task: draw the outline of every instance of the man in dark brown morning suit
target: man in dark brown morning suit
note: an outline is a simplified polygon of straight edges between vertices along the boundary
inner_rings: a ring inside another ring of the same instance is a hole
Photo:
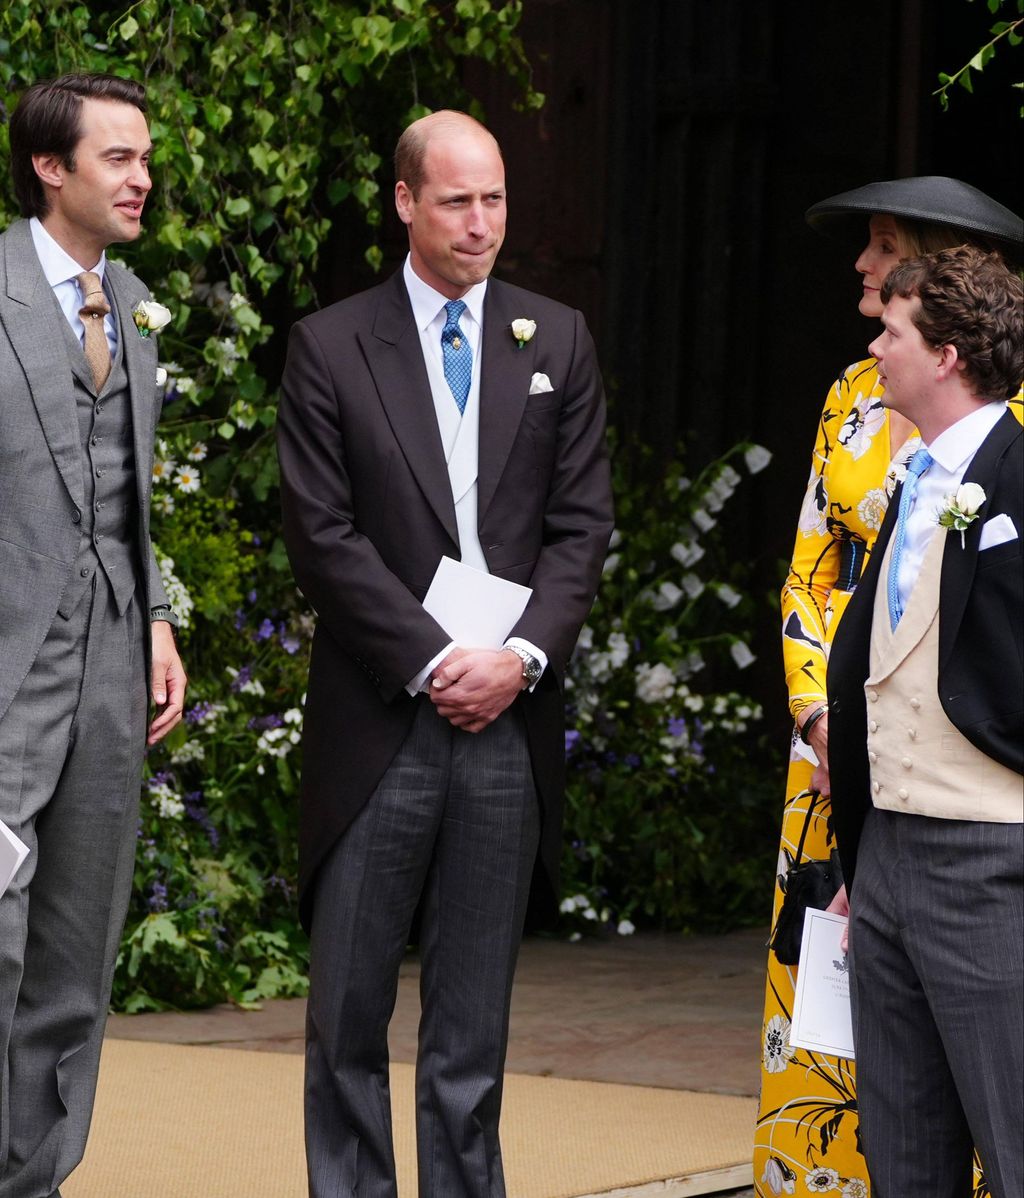
[[[582,315],[543,297],[488,279],[505,231],[505,182],[500,150],[487,130],[461,113],[439,112],[409,126],[396,151],[396,208],[409,233],[410,253],[403,269],[382,285],[307,318],[292,331],[278,430],[286,541],[297,580],[319,615],[307,700],[300,841],[302,910],[313,940],[307,1052],[306,1115],[310,1193],[321,1198],[395,1194],[386,1040],[400,964],[416,909],[420,910],[423,1006],[417,1067],[419,1193],[436,1198],[500,1198],[505,1194],[498,1130],[511,983],[527,904],[553,898],[559,850],[564,760],[562,684],[565,666],[592,601],[612,527],[602,384]],[[420,605],[443,555],[533,589],[532,598],[501,650],[458,645]]]

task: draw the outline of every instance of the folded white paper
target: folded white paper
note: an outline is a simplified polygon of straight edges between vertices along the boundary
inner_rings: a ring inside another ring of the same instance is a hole
[[[842,932],[848,921],[845,917],[809,907],[805,916],[790,1035],[790,1045],[852,1059],[854,1054],[850,997],[848,956],[839,948]]]
[[[433,616],[454,642],[462,648],[496,649],[501,647],[524,611],[532,594],[532,589],[473,568],[448,557],[442,557],[423,603],[424,609]]]
[[[17,871],[27,856],[29,849],[13,831],[0,819],[0,895],[6,891]]]

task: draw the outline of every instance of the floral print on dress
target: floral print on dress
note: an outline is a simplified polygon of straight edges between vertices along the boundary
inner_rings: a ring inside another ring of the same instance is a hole
[[[871,395],[858,394],[853,406],[842,426],[837,440],[839,445],[850,453],[856,462],[870,450],[873,440],[883,429],[887,429],[887,412],[880,399]]]
[[[825,1193],[840,1190],[840,1174],[833,1168],[819,1167],[809,1171],[805,1178],[806,1188],[812,1193]]]
[[[789,1043],[791,1027],[790,1021],[776,1014],[769,1020],[764,1029],[763,1056],[765,1069],[771,1073],[777,1073],[786,1069],[789,1062],[795,1054],[795,1050]]]
[[[888,496],[883,488],[872,488],[865,495],[858,505],[857,509],[859,518],[866,528],[876,532],[880,529],[888,504]]]

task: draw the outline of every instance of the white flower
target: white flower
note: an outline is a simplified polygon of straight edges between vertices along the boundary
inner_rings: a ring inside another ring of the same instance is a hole
[[[175,479],[175,486],[184,493],[194,493],[200,488],[200,478],[198,470],[191,466],[183,465],[177,468]]]
[[[805,1186],[813,1193],[821,1193],[838,1191],[840,1183],[840,1175],[836,1170],[822,1166],[811,1170],[805,1176]]]
[[[152,472],[152,480],[154,484],[170,481],[178,462],[173,458],[168,457],[166,458],[155,458],[153,463]]]
[[[868,491],[858,505],[858,515],[867,529],[875,531],[880,528],[888,505],[888,498],[883,488],[873,488]]]
[[[642,701],[652,704],[664,702],[675,693],[676,680],[673,671],[663,663],[657,663],[653,666],[648,663],[640,663],[635,672],[637,697]]]
[[[869,1198],[869,1190],[866,1182],[859,1178],[850,1178],[843,1187],[841,1192],[842,1198]]]
[[[704,556],[706,550],[695,541],[688,540],[675,543],[670,550],[671,556],[685,568],[692,566]]]
[[[513,336],[521,349],[532,339],[536,331],[537,326],[535,321],[524,318],[519,318],[512,321],[511,326],[511,331]]]
[[[184,805],[179,796],[165,783],[160,783],[150,788],[150,799],[162,818],[176,819],[181,817],[184,813]]]
[[[618,528],[615,528],[612,533],[609,540],[609,549],[616,549],[622,540],[622,535]]]
[[[248,303],[246,298],[242,293],[235,292],[231,294],[228,303],[229,309],[235,311]]]
[[[205,756],[205,747],[197,741],[189,740],[171,752],[170,759],[172,763],[178,765],[203,760]]]
[[[574,912],[576,908],[576,905],[574,899],[570,897],[566,897],[561,902],[559,906],[559,911],[564,914],[570,914]]]
[[[713,487],[727,487],[729,495],[738,486],[741,481],[741,477],[732,466],[726,464],[720,471]]]
[[[589,650],[593,645],[593,629],[588,625],[584,625],[581,630],[577,642],[577,648],[584,651]]]
[[[955,492],[944,497],[937,522],[942,527],[963,532],[978,518],[979,509],[986,500],[986,495],[982,487],[975,483],[964,483]]]
[[[745,669],[756,660],[756,656],[752,653],[747,645],[744,641],[734,641],[730,647],[730,652],[733,659],[739,669]]]
[[[796,1050],[790,1045],[789,1040],[791,1026],[789,1021],[781,1015],[775,1015],[765,1024],[763,1040],[763,1059],[766,1072],[777,1073],[785,1071]]]
[[[735,607],[742,600],[742,595],[728,584],[722,583],[715,587],[717,597],[723,604],[729,608]]]
[[[617,669],[623,665],[629,656],[629,644],[625,635],[620,632],[615,632],[609,635],[608,646],[609,663],[613,669]]]
[[[606,559],[602,571],[603,576],[610,576],[615,570],[619,564],[621,555],[617,553],[612,553]]]
[[[684,699],[684,707],[691,712],[698,712],[704,709],[704,700],[702,696],[689,694]]]
[[[689,572],[681,577],[681,584],[689,599],[694,600],[700,596],[705,588],[705,584],[696,574]]]
[[[624,919],[618,922],[616,930],[618,934],[624,936],[632,935],[635,931],[635,926],[629,919]]]
[[[598,921],[598,916],[597,911],[592,907],[589,906],[583,910],[583,917],[589,921]]]
[[[762,1176],[761,1181],[767,1184],[773,1195],[777,1196],[783,1193],[794,1194],[796,1175],[783,1161],[776,1157],[768,1157]]]
[[[301,726],[303,722],[303,712],[298,708],[291,708],[284,713],[283,719],[286,724]]]
[[[168,491],[162,491],[153,497],[151,505],[153,511],[165,516],[172,514],[175,509],[175,502],[173,497]]]
[[[757,444],[753,444],[744,451],[744,459],[750,475],[758,473],[769,465],[773,455],[767,448]]]
[[[181,376],[174,381],[174,388],[182,397],[195,391],[196,387],[195,380],[190,376]]]
[[[189,460],[198,462],[203,460],[207,457],[208,451],[207,445],[203,442],[197,440],[187,452],[186,456]]]
[[[661,612],[667,611],[674,607],[682,597],[684,593],[681,588],[669,581],[661,583],[652,601],[653,610]]]
[[[582,938],[582,934],[578,931],[575,931],[570,934],[568,938],[569,942],[574,943],[578,943]]]
[[[187,589],[174,572],[174,560],[162,553],[155,544],[154,551],[157,561],[161,580],[169,603],[178,618],[180,629],[187,629],[191,622],[190,617],[195,605]]]
[[[702,532],[709,532],[717,523],[716,519],[699,507],[693,512],[691,517],[694,522]]]
[[[156,373],[156,386],[159,388],[163,388],[167,382],[168,372],[166,368],[159,366],[158,365]]]
[[[146,337],[152,332],[157,332],[172,320],[172,314],[168,308],[155,301],[139,301],[132,312],[132,316],[140,335]]]

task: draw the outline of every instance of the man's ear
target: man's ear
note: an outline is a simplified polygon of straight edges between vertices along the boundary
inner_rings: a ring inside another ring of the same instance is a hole
[[[399,217],[404,224],[409,225],[412,221],[412,212],[415,200],[411,190],[404,181],[399,180],[396,184],[395,191],[395,206]]]
[[[964,365],[960,359],[956,346],[952,344],[946,344],[938,348],[939,359],[938,360],[936,378],[943,380],[949,377],[955,372],[964,370]]]
[[[57,154],[39,154],[31,156],[33,167],[38,177],[43,184],[58,188],[62,187],[65,175],[68,169],[62,156]]]

